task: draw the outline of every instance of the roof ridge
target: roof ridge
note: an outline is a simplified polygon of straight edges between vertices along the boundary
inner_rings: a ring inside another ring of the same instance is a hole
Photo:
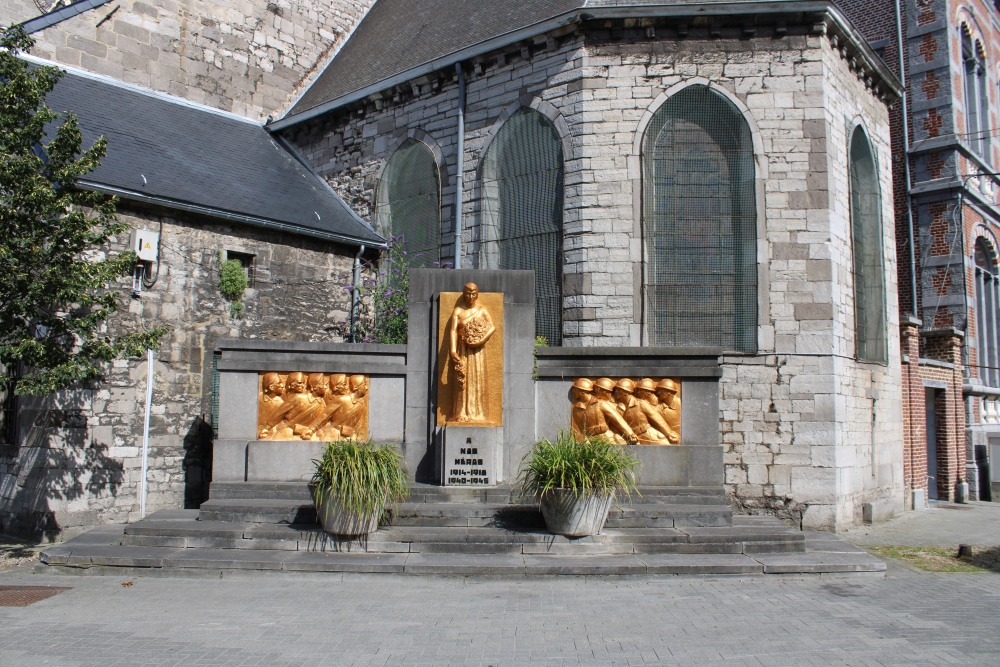
[[[125,82],[110,76],[96,73],[24,53],[19,53],[18,58],[37,65],[55,67],[69,74],[83,78],[97,81],[126,90],[165,101],[170,103],[221,116],[236,121],[264,128],[263,123],[239,114],[196,102],[160,91]]]

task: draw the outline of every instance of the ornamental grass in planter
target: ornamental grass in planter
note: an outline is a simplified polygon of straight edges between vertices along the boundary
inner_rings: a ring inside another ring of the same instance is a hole
[[[555,441],[543,440],[538,442],[522,463],[519,482],[523,492],[538,497],[541,511],[549,532],[570,537],[579,537],[598,533],[603,527],[616,492],[629,497],[636,489],[633,469],[639,462],[625,447],[613,443],[602,437],[591,438],[579,443],[570,434],[561,433]]]
[[[319,521],[324,530],[337,536],[360,536],[376,530],[386,506],[405,500],[409,492],[408,479],[401,454],[394,446],[387,444],[378,445],[368,441],[339,440],[328,443],[319,459],[314,460],[315,470],[310,484]]]

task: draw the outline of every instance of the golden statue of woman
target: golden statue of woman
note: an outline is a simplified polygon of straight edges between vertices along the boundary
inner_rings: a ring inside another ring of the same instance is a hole
[[[490,313],[482,306],[477,304],[479,294],[477,284],[469,282],[464,288],[462,299],[456,304],[448,324],[449,339],[449,358],[454,385],[449,422],[482,422],[488,420],[486,407],[488,403],[487,359],[483,349],[496,330]]]

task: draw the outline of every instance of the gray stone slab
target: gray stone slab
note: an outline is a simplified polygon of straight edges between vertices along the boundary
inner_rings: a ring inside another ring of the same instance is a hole
[[[312,460],[320,458],[325,443],[308,441],[263,441],[255,440],[247,444],[247,481],[295,481],[304,482],[310,479],[315,468]]]
[[[580,575],[603,576],[640,575],[647,574],[647,568],[642,559],[633,555],[583,556],[525,555],[524,560],[525,573],[529,575]]]
[[[366,573],[402,573],[408,558],[406,554],[374,554],[314,553],[298,552],[289,555],[282,560],[281,569],[290,572],[343,572]]]
[[[181,568],[236,569],[263,570],[282,570],[282,563],[289,555],[283,552],[267,551],[249,551],[229,549],[212,549],[205,548],[180,550],[163,559],[163,564],[167,566]]]
[[[372,440],[379,442],[395,442],[400,443],[404,440],[405,430],[405,416],[404,403],[406,392],[406,381],[405,376],[393,377],[380,377],[376,376],[370,378],[369,402],[369,434]]]
[[[523,575],[525,570],[525,558],[517,554],[472,554],[409,554],[403,571],[408,574],[471,575]]]
[[[218,439],[223,440],[241,440],[245,442],[257,438],[257,410],[259,387],[259,374],[255,372],[219,372],[219,418]]]
[[[729,554],[700,554],[696,555],[678,554],[643,554],[637,556],[646,567],[649,574],[727,575],[743,575],[762,574],[764,570],[762,564],[746,556]]]
[[[765,573],[774,574],[807,573],[815,574],[824,573],[865,572],[886,572],[886,563],[868,554],[834,553],[827,552],[821,553],[811,553],[785,554],[756,554],[751,557],[762,565]]]

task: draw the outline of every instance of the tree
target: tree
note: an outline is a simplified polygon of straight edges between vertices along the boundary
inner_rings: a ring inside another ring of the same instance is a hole
[[[82,136],[76,117],[68,112],[58,125],[59,115],[45,105],[45,96],[52,91],[62,73],[54,67],[33,67],[16,56],[34,43],[18,26],[0,32],[0,256],[0,380],[19,394],[47,394],[100,376],[102,367],[113,359],[139,355],[156,346],[165,329],[110,326],[109,318],[118,310],[122,291],[114,289],[114,282],[131,271],[137,258],[133,252],[110,253],[109,244],[113,236],[126,232],[128,226],[116,219],[117,198],[76,187],[77,179],[95,170],[107,151],[104,137],[83,151]]]

